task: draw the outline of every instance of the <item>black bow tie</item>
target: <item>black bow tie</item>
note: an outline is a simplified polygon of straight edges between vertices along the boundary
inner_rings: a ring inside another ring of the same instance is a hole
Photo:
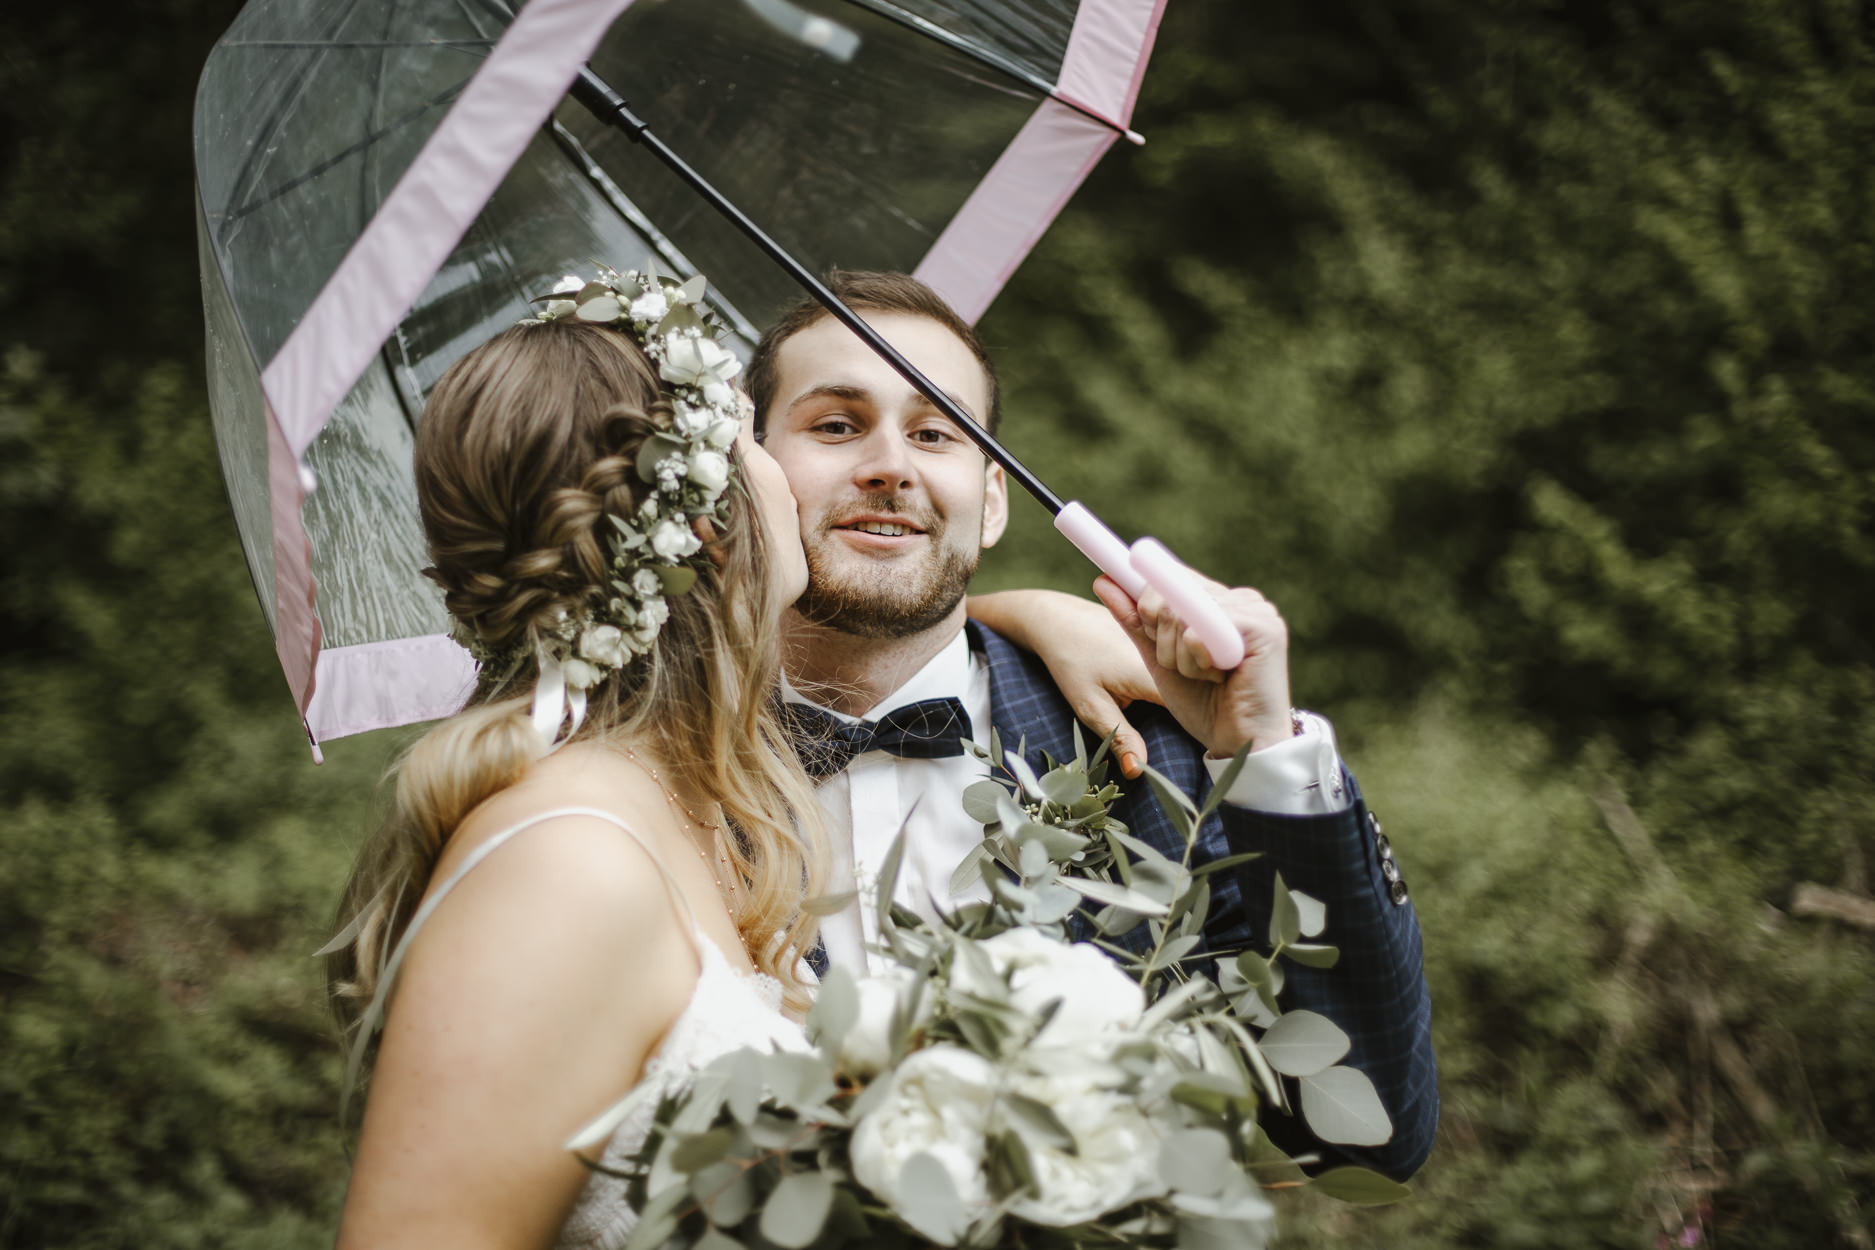
[[[843,770],[855,756],[869,750],[884,750],[902,758],[935,759],[964,755],[963,740],[972,736],[971,721],[958,698],[941,698],[921,701],[894,709],[876,722],[848,723],[817,707],[798,703],[783,703],[782,716],[792,736],[803,767],[814,779],[822,779]]]

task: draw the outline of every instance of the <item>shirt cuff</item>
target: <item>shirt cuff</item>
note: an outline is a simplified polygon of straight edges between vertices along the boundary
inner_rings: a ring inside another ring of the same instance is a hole
[[[1333,729],[1327,720],[1311,712],[1297,712],[1301,732],[1291,738],[1250,753],[1225,798],[1232,806],[1272,814],[1302,816],[1333,815],[1351,806]],[[1219,780],[1230,761],[1206,756],[1204,762],[1214,783]]]

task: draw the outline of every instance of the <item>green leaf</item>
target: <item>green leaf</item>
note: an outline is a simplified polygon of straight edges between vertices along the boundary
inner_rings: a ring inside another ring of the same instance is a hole
[[[1194,876],[1203,876],[1240,865],[1262,857],[1262,852],[1244,852],[1217,858],[1193,867],[1191,871]]]
[[[962,805],[967,815],[980,824],[987,825],[996,823],[1002,819],[998,809],[998,800],[1008,798],[1008,787],[993,779],[983,779],[970,784],[963,792]]]
[[[851,890],[836,894],[816,896],[805,900],[801,903],[801,909],[809,915],[822,916],[834,915],[844,910],[858,898],[858,890]]]
[[[991,844],[986,841],[979,843],[971,849],[953,872],[949,885],[952,896],[959,895],[983,878],[983,865],[992,858]]]
[[[891,927],[892,898],[895,891],[903,856],[906,825],[902,822],[879,866],[876,881],[876,929],[883,932]]]
[[[1067,808],[1084,795],[1087,788],[1087,778],[1084,772],[1072,766],[1064,766],[1052,770],[1039,779],[1039,794],[1049,802]]]
[[[1002,1106],[1020,1130],[1051,1148],[1072,1154],[1077,1151],[1077,1143],[1072,1133],[1047,1104],[1033,1098],[1015,1093],[1006,1093],[1001,1100]]]
[[[636,470],[640,479],[647,484],[654,484],[656,480],[656,465],[665,458],[673,454],[683,454],[687,446],[674,436],[658,432],[643,441],[636,459]]]
[[[1372,1082],[1364,1073],[1349,1067],[1337,1066],[1301,1079],[1301,1110],[1312,1132],[1324,1141],[1339,1144],[1366,1146],[1380,1145],[1391,1137],[1392,1125]]]
[[[725,1100],[731,1114],[737,1122],[745,1126],[753,1122],[760,1106],[764,1090],[761,1054],[747,1048],[741,1048],[726,1057],[727,1081]]]
[[[798,1109],[814,1108],[823,1103],[837,1091],[832,1076],[832,1061],[830,1057],[817,1053],[800,1053],[780,1051],[763,1057],[762,1063],[767,1086],[781,1104]]]
[[[801,1250],[818,1238],[827,1221],[834,1197],[833,1181],[826,1173],[806,1172],[786,1175],[770,1194],[760,1216],[759,1227],[762,1237],[785,1250]]]
[[[685,1173],[693,1173],[724,1158],[736,1139],[736,1129],[724,1126],[698,1134],[684,1136],[677,1141],[671,1160],[673,1166]]]
[[[1283,1015],[1265,1032],[1258,1044],[1260,1051],[1277,1071],[1292,1077],[1310,1076],[1329,1068],[1348,1053],[1350,1042],[1348,1035],[1328,1018],[1312,1011],[1298,1010]]]
[[[936,1158],[925,1152],[918,1152],[905,1161],[900,1177],[898,1212],[912,1228],[940,1245],[953,1246],[968,1227],[969,1215],[948,1172]]]
[[[1337,1167],[1324,1172],[1312,1180],[1311,1184],[1317,1191],[1346,1202],[1358,1205],[1385,1205],[1403,1200],[1411,1196],[1412,1191],[1408,1186],[1397,1183],[1373,1171],[1356,1167]]]
[[[1245,742],[1232,757],[1230,761],[1214,781],[1204,804],[1197,817],[1200,822],[1218,810],[1224,803],[1228,794],[1242,770],[1252,747],[1251,742]]]
[[[1013,751],[1005,753],[1005,763],[1025,794],[1032,797],[1038,797],[1042,794],[1040,781],[1021,754]]]
[[[652,567],[661,584],[663,594],[674,598],[686,594],[695,584],[698,578],[697,570],[688,566],[676,565],[657,565]]]
[[[1258,1044],[1238,1021],[1228,1016],[1216,1017],[1218,1023],[1235,1037],[1238,1042],[1239,1057],[1247,1063],[1254,1073],[1265,1094],[1273,1105],[1287,1108],[1287,1102],[1282,1086],[1275,1072]]]
[[[841,1040],[857,1021],[859,1013],[859,997],[855,981],[850,970],[830,967],[827,977],[821,980],[814,1004],[808,1013],[807,1022],[810,1036],[820,1045],[837,1048]]]
[[[1300,934],[1306,937],[1317,937],[1324,931],[1326,920],[1326,908],[1324,903],[1303,892],[1293,890],[1289,892],[1298,909]]]
[[[1292,944],[1284,948],[1283,955],[1299,964],[1314,968],[1325,969],[1334,967],[1339,959],[1339,948],[1331,945],[1317,944]]]
[[[656,1250],[677,1231],[678,1221],[674,1213],[678,1207],[690,1200],[688,1185],[672,1185],[658,1191],[647,1202],[640,1214],[640,1220],[626,1244],[626,1250]]]
[[[733,1159],[725,1159],[700,1170],[691,1178],[690,1189],[711,1222],[722,1227],[734,1227],[742,1222],[753,1208],[756,1198],[755,1184],[748,1165]]]
[[[1301,936],[1299,908],[1284,883],[1279,872],[1274,875],[1272,911],[1269,928],[1269,940],[1272,947],[1297,942]]]
[[[1029,1145],[1018,1131],[1010,1130],[993,1134],[988,1138],[985,1163],[993,1195],[999,1198],[1035,1191],[1036,1179]]]
[[[1232,1156],[1229,1139],[1220,1131],[1210,1128],[1188,1128],[1172,1133],[1161,1144],[1158,1162],[1159,1176],[1169,1187],[1207,1195],[1219,1193],[1239,1170]]]
[[[1167,914],[1169,907],[1146,895],[1123,886],[1084,878],[1063,877],[1061,884],[1098,903],[1116,907],[1145,916],[1161,917]]]

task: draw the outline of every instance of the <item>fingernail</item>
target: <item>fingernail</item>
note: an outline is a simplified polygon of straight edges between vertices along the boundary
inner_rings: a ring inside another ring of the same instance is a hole
[[[1138,777],[1140,770],[1136,755],[1130,752],[1125,752],[1121,757],[1121,767],[1123,775],[1130,779]]]

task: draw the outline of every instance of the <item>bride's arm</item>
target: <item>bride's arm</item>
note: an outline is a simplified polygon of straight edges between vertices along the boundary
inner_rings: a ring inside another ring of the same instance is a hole
[[[415,939],[398,981],[370,1085],[360,1142],[339,1236],[340,1250],[386,1247],[514,1250],[551,1245],[588,1173],[562,1144],[630,1088],[657,1039],[687,1003],[697,975],[697,959],[657,870],[645,853],[609,823],[565,816],[528,830],[463,879]]]
[[[1078,719],[1102,736],[1117,729],[1113,751],[1126,777],[1137,777],[1140,765],[1148,762],[1144,740],[1121,713],[1133,700],[1163,701],[1134,645],[1103,605],[1056,591],[1030,589],[969,596],[965,605],[970,616],[1041,658]]]

